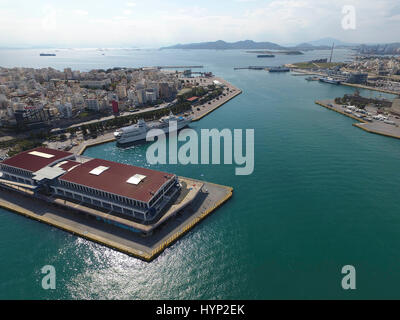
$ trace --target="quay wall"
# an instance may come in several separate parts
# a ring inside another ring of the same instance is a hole
[[[400,139],[400,136],[395,134],[391,134],[386,132],[381,131],[366,127],[365,124],[369,124],[370,123],[351,114],[348,114],[342,111],[335,108],[333,108],[329,106],[325,103],[321,101],[315,101],[315,103],[328,109],[336,112],[341,114],[358,121],[360,123],[353,123],[352,125],[367,132],[384,136],[397,139]]]
[[[344,85],[348,86],[353,87],[370,90],[379,92],[391,94],[396,95],[400,95],[400,92],[396,92],[384,89],[374,87],[358,84],[354,84],[342,82],[341,84]]]
[[[361,124],[355,123],[352,125],[354,126],[365,131],[369,133],[376,134],[392,138],[399,139],[400,139],[400,136],[383,132],[379,131],[369,128],[366,127]]]
[[[193,119],[192,118],[192,122],[196,122],[200,120],[208,115],[228,102],[239,95],[243,93],[242,92],[240,89],[235,89],[238,90],[237,92],[223,102],[221,103],[220,103],[208,111],[204,114],[200,116]]]
[[[368,122],[353,115],[329,106],[325,103],[320,101],[315,101],[315,103],[328,109],[336,112],[341,114],[358,121],[362,123],[368,123]]]
[[[223,188],[227,191],[226,195],[222,198],[214,205],[208,208],[203,212],[196,214],[191,218],[167,239],[162,241],[160,245],[151,251],[145,252],[134,247],[125,245],[116,241],[102,237],[92,232],[82,230],[74,225],[74,223],[68,224],[53,218],[37,214],[32,211],[22,207],[16,203],[10,202],[4,199],[0,199],[0,207],[31,219],[51,226],[80,237],[100,244],[123,253],[140,259],[147,262],[150,262],[160,255],[164,250],[173,244],[204,219],[221,206],[233,196],[233,188],[225,186],[208,183],[218,187]],[[24,193],[21,191],[19,192],[15,190],[12,192]],[[199,180],[184,178],[190,180],[197,181]]]

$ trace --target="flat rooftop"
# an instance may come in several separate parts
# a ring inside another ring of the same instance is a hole
[[[140,201],[145,202],[149,202],[152,198],[166,182],[172,179],[175,175],[162,172],[144,168],[123,164],[100,159],[94,159],[77,166],[59,178],[59,180],[77,184]]]
[[[39,171],[41,169],[57,161],[73,156],[72,153],[51,149],[43,147],[40,147],[35,149],[26,151],[18,154],[10,158],[5,160],[1,163],[17,168],[33,172]]]
[[[64,161],[63,161],[56,165],[58,167],[66,171],[68,171],[72,170],[76,167],[80,165],[81,165],[81,163],[76,161],[68,160]]]

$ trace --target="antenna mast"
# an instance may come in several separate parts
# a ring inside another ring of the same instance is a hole
[[[330,62],[331,64],[332,60],[334,47],[334,45],[336,44],[333,43],[331,51]]]

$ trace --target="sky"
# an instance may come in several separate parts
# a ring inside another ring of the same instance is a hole
[[[394,0],[207,0],[197,1],[171,0],[53,0],[0,0],[0,47],[28,47],[32,46],[79,47],[129,47],[152,48],[176,44],[219,40],[232,41],[247,40],[275,42],[282,45],[299,43],[316,40],[327,37],[333,37],[346,42],[359,43],[379,43],[400,42],[400,0]],[[342,11],[345,6],[354,6],[355,29],[343,28],[342,21],[347,14]]]

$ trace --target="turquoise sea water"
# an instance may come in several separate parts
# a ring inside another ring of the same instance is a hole
[[[400,157],[399,141],[367,133],[352,126],[353,120],[314,104],[314,100],[330,98],[353,92],[352,88],[305,81],[303,77],[249,70],[233,71],[233,66],[274,65],[329,56],[329,52],[311,52],[303,56],[258,59],[242,51],[137,51],[117,50],[107,51],[105,57],[96,51],[60,51],[55,58],[40,58],[34,50],[0,50],[0,66],[52,66],[58,68],[70,67],[83,70],[121,66],[202,64],[206,69],[224,78],[243,90],[242,94],[200,121],[191,125],[193,129],[214,128],[255,129],[255,172],[249,176],[234,176],[234,165],[208,166],[159,165],[150,167],[234,187],[234,197],[150,264],[0,209],[0,298],[71,299],[271,299],[281,298],[310,299],[399,298],[400,274],[400,213],[398,164]],[[88,149],[85,155],[149,167],[145,159],[146,145],[122,150],[112,143]],[[341,289],[341,267],[351,264],[357,268],[357,290],[349,293]],[[49,264],[55,266],[57,273],[57,289],[51,292],[41,289],[41,267]],[[351,52],[338,50],[336,60],[347,59]],[[380,95],[369,91],[361,91],[366,95]]]

